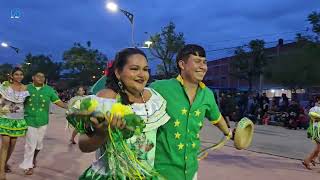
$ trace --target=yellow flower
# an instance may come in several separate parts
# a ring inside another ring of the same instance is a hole
[[[127,106],[120,103],[116,103],[112,105],[111,111],[110,111],[112,115],[117,115],[123,117],[126,115],[131,114],[133,114],[133,112],[130,106]]]
[[[94,112],[99,104],[99,102],[95,99],[91,99],[90,106],[88,108],[88,112]]]

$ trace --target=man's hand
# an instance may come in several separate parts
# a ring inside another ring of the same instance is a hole
[[[224,134],[227,139],[232,139],[233,141],[234,135],[235,128],[234,130],[230,129],[229,128],[229,132]]]

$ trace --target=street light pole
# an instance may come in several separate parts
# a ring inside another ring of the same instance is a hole
[[[9,47],[13,49],[18,55],[19,52],[19,48],[17,48],[13,46],[6,44],[8,43],[3,42],[2,41],[1,46],[6,48]]]
[[[133,47],[135,47],[136,46],[134,40],[134,19],[131,24],[131,42]]]
[[[127,17],[130,22],[131,26],[131,42],[133,47],[135,47],[134,36],[134,15],[131,13],[125,10],[119,8],[120,12],[121,12]]]
[[[131,13],[127,11],[120,8],[118,8],[118,5],[112,2],[108,2],[106,6],[107,8],[108,9],[114,12],[117,12],[115,11],[120,10],[120,12],[121,12],[127,17],[130,22],[131,28],[131,42],[133,47],[136,47],[134,40],[134,15]]]

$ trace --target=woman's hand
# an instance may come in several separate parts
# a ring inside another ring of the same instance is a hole
[[[89,118],[91,122],[91,125],[87,127],[88,129],[86,130],[90,133],[86,135],[84,135],[84,134],[80,136],[79,141],[79,147],[82,152],[92,152],[99,148],[100,147],[107,141],[108,141],[108,129],[109,123],[111,128],[115,128],[122,129],[126,127],[126,124],[122,117],[117,116],[113,116],[112,119],[110,114],[105,115],[105,116],[101,114],[91,114]]]
[[[117,115],[114,115],[111,120],[111,116],[109,112],[105,117],[107,121],[110,122],[111,128],[113,128],[124,129],[126,126],[126,124],[123,118]]]
[[[114,115],[111,120],[111,116],[109,112],[103,119],[100,117],[93,117],[95,116],[90,117],[90,122],[91,120],[94,129],[94,133],[95,135],[104,137],[107,135],[108,129],[109,123],[110,125],[110,127],[114,129],[114,128],[123,129],[126,127],[126,124],[124,120],[120,116]]]

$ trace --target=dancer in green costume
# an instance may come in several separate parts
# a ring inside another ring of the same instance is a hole
[[[27,124],[24,118],[24,108],[23,104],[26,98],[29,94],[25,86],[21,82],[24,77],[23,72],[20,68],[14,68],[10,76],[10,81],[6,81],[0,85],[0,129],[1,139],[0,162],[0,178],[1,180],[5,179],[5,174],[12,171],[7,163],[13,151],[18,137],[25,136],[27,129]]]
[[[206,57],[205,50],[199,45],[190,44],[182,48],[177,55],[176,60],[180,75],[176,78],[154,82],[150,86],[160,93],[167,102],[167,112],[171,119],[163,126],[159,128],[157,135],[157,145],[155,159],[155,168],[161,175],[168,179],[190,180],[197,179],[198,163],[198,153],[200,146],[200,131],[204,123],[206,117],[212,124],[216,126],[228,137],[232,134],[220,112],[215,100],[213,93],[202,81],[207,71]]]
[[[125,126],[123,119],[117,116],[105,116],[109,123],[105,121],[97,121],[94,117],[95,113],[90,115],[94,126],[82,126],[77,123],[72,116],[67,116],[68,121],[77,128],[78,132],[86,134],[80,134],[79,143],[79,147],[82,152],[91,152],[96,151],[96,160],[82,175],[79,179],[84,180],[128,179],[145,179],[158,175],[153,169],[157,129],[168,121],[169,117],[166,112],[166,102],[155,90],[148,88],[144,88],[149,78],[148,65],[146,56],[141,50],[134,48],[128,48],[119,52],[116,57],[107,80],[107,87],[94,95],[87,97],[91,99],[90,104],[97,104],[94,111],[101,114],[106,114],[112,111],[114,105],[119,105],[120,103],[131,110],[142,119],[145,125],[142,132],[126,138],[121,137],[117,132],[123,132],[129,123],[127,120]],[[112,130],[108,128],[108,125],[113,126]],[[80,104],[80,110],[84,100]],[[128,136],[124,132],[122,136]],[[75,107],[80,103],[75,103]],[[110,133],[114,135],[109,136]]]
[[[30,95],[26,100],[24,105],[25,109],[25,118],[28,126],[28,130],[26,134],[25,149],[24,154],[24,158],[23,162],[18,166],[23,169],[26,175],[33,175],[33,168],[37,167],[37,157],[40,151],[43,147],[43,142],[46,131],[49,121],[49,106],[51,102],[62,108],[66,108],[66,105],[59,99],[58,95],[55,90],[51,87],[45,84],[45,77],[44,73],[40,72],[36,72],[32,77],[33,83],[26,86]]]
[[[320,101],[318,101],[315,106],[310,109],[309,112],[310,119],[310,123],[309,127],[307,131],[308,138],[309,138],[315,142],[316,146],[315,148],[308,157],[303,160],[302,163],[307,169],[311,170],[310,163],[314,165],[312,166],[315,166],[315,159],[319,156],[320,152],[320,105],[317,103]]]

